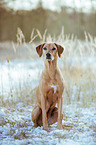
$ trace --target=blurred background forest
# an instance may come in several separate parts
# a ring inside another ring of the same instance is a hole
[[[34,0],[23,0],[25,1],[19,0],[0,0],[0,41],[7,41],[9,40],[16,41],[16,35],[18,26],[23,32],[27,42],[28,41],[29,41],[31,33],[34,27],[35,28],[37,29],[43,34],[46,28],[48,31],[52,36],[60,34],[62,26],[64,26],[64,33],[67,34],[74,34],[78,38],[82,40],[85,38],[84,33],[85,32],[89,32],[92,36],[96,36],[96,0],[85,0],[87,1],[79,0],[67,0],[69,1],[61,0],[52,0],[48,1],[40,0],[32,1]],[[40,40],[37,37],[35,41]]]

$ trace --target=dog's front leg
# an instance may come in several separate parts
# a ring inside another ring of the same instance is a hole
[[[62,114],[62,110],[63,98],[62,97],[58,97],[58,122],[57,127],[60,129],[62,129],[62,116],[63,118]]]
[[[42,111],[42,115],[43,127],[45,130],[48,130],[48,125],[47,118],[46,105],[45,97],[43,95],[42,97],[41,100],[42,98],[41,103]]]

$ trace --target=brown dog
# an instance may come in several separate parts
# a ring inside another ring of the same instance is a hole
[[[60,130],[62,127],[62,120],[63,116],[62,111],[63,98],[62,97],[64,89],[64,83],[63,78],[57,66],[57,60],[58,56],[60,57],[64,49],[62,46],[55,43],[43,43],[36,47],[36,50],[40,57],[41,57],[43,53],[43,55],[45,64],[45,69],[42,73],[41,80],[40,78],[39,84],[36,91],[37,100],[34,108],[32,112],[32,121],[33,121],[35,126],[39,126],[43,125],[43,128],[46,130],[48,130],[48,125],[50,125],[58,121],[58,125],[57,126]],[[57,109],[56,104],[58,104],[58,108]]]

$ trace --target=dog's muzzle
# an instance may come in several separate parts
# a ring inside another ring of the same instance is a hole
[[[46,59],[48,60],[52,60],[52,57],[50,53],[48,52],[46,55]]]

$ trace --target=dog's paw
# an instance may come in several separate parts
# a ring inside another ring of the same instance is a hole
[[[49,130],[48,126],[43,127],[44,130],[49,131]]]
[[[61,130],[62,129],[63,129],[62,125],[61,124],[57,124],[57,128]]]

